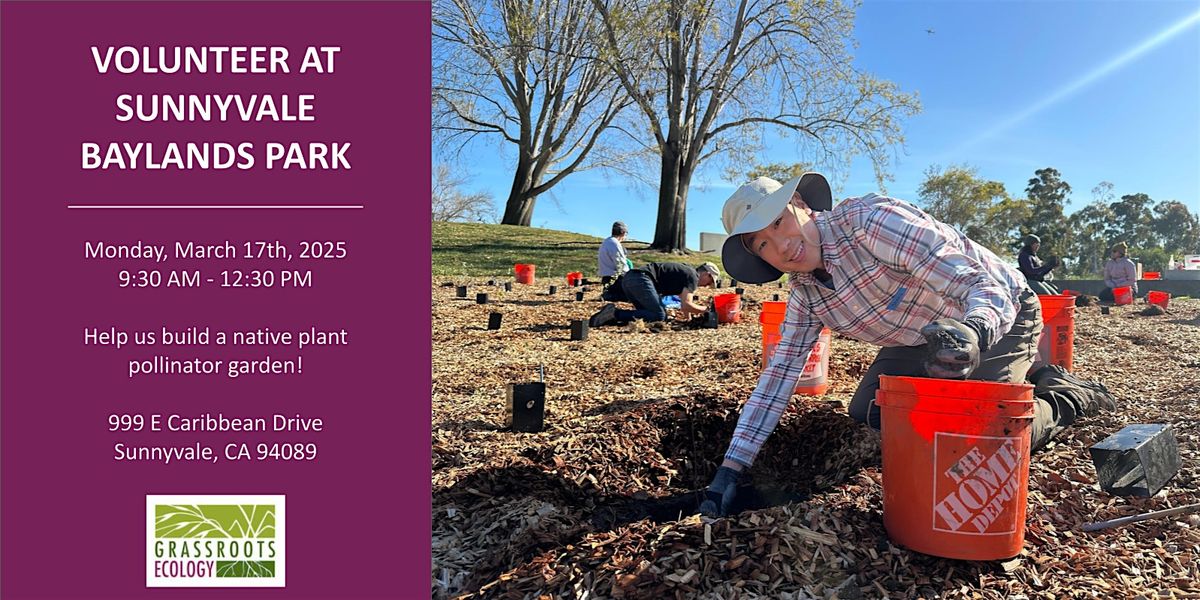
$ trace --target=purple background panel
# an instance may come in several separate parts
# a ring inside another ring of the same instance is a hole
[[[0,253],[2,284],[0,410],[2,478],[0,596],[6,598],[421,598],[429,595],[429,312],[424,308],[429,286],[429,4],[424,2],[85,2],[3,2],[0,37]],[[287,587],[282,589],[145,589],[145,494],[286,494],[287,498]],[[112,348],[83,345],[83,328],[178,329],[194,326],[227,329],[348,329],[347,347],[305,349],[302,375],[242,378],[169,376],[126,377],[126,361],[136,356],[291,358],[296,349],[186,347]],[[351,141],[352,171],[266,171],[260,162],[252,171],[84,171],[79,164],[83,141],[253,141],[259,153],[267,141]],[[315,123],[120,123],[114,118],[117,93],[314,93]],[[282,45],[291,49],[290,75],[98,74],[90,46]],[[83,259],[84,241],[167,243],[235,240],[347,240],[349,260],[320,262],[102,261]],[[113,460],[113,443],[174,444],[311,440],[321,445],[316,462],[128,463]],[[323,433],[109,433],[107,415],[128,412],[263,416],[298,413],[326,421]],[[119,269],[203,269],[208,278],[229,267],[312,269],[313,289],[120,289],[116,284]],[[364,210],[67,210],[66,204],[364,204]],[[333,75],[295,73],[304,46],[342,46]]]

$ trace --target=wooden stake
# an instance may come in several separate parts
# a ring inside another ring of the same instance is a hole
[[[1086,531],[1095,531],[1115,527],[1120,527],[1132,523],[1150,519],[1187,514],[1193,512],[1200,512],[1200,503],[1197,503],[1174,508],[1156,511],[1093,523],[1088,523],[1081,526],[1081,530]]]

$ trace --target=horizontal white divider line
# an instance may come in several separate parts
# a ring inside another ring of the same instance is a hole
[[[92,205],[68,204],[67,209],[365,209],[364,205],[359,204],[349,205],[193,205]]]

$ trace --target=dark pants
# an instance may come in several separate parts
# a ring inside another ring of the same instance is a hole
[[[1033,291],[1026,291],[1019,299],[1018,314],[1012,328],[981,356],[979,367],[969,375],[969,379],[1012,383],[1025,383],[1027,375],[1033,367],[1039,339],[1043,328],[1040,303]],[[874,402],[880,375],[925,377],[924,363],[926,345],[909,347],[888,347],[882,348],[860,383],[851,401],[848,411],[851,417],[876,429],[880,429],[880,409]],[[1033,437],[1035,448],[1048,441],[1048,432],[1055,431],[1058,421],[1066,418],[1065,412],[1036,397]]]
[[[1053,285],[1043,281],[1038,281],[1027,278],[1027,282],[1032,291],[1039,295],[1059,295],[1062,293]]]
[[[661,303],[661,299],[649,274],[638,270],[632,270],[621,277],[620,282],[625,298],[634,305],[635,310],[629,310],[617,309],[616,314],[617,320],[625,322],[641,319],[647,322],[664,321],[666,317],[666,312]]]

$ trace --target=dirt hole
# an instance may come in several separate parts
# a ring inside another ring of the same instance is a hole
[[[634,371],[633,376],[637,378],[647,379],[657,376],[660,372],[663,366],[659,361],[651,361],[640,366]]]
[[[754,466],[740,486],[733,512],[755,510],[802,501],[814,492],[846,481],[865,467],[878,464],[878,435],[867,427],[855,423],[846,415],[827,408],[820,408],[786,415],[758,456]],[[679,472],[671,487],[683,490],[665,496],[651,497],[636,494],[631,498],[616,498],[601,502],[590,516],[591,525],[598,530],[608,530],[643,519],[659,522],[674,521],[697,513],[706,489],[723,457],[738,420],[738,414],[732,405],[702,401],[696,404],[677,404],[660,411],[651,421],[664,432],[658,450]]]
[[[845,413],[826,406],[786,413],[772,435],[761,449],[749,474],[750,481],[762,490],[776,489],[805,496],[813,491],[844,482],[863,468],[879,464],[879,433],[851,420]],[[678,486],[688,489],[701,489],[707,486],[721,461],[737,424],[738,414],[732,405],[721,408],[709,406],[700,410],[677,407],[654,419],[654,424],[663,430],[659,451],[674,462],[679,474]]]
[[[691,406],[678,405],[651,420],[663,432],[658,450],[664,457],[671,461],[678,472],[677,486],[693,490],[707,486],[721,461],[736,426],[738,415],[729,406],[723,409],[715,407],[697,409]]]
[[[1135,345],[1146,346],[1157,346],[1162,345],[1160,341],[1152,337],[1138,334],[1128,336],[1124,336],[1128,339]]]
[[[552,472],[554,449],[537,444],[521,449],[519,455],[535,464],[499,466],[470,473],[450,488],[434,492],[434,510],[453,511],[457,516],[435,520],[435,561],[446,567],[452,583],[435,595],[446,595],[478,585],[544,551],[573,544],[589,534],[607,531],[638,521],[668,522],[696,514],[706,489],[726,449],[739,417],[735,398],[697,397],[682,401],[642,406],[628,412],[627,418],[647,421],[661,432],[656,449],[678,474],[664,489],[608,497],[589,485],[579,485]],[[757,510],[805,500],[816,491],[843,483],[868,466],[878,465],[878,434],[827,406],[786,413],[739,489],[735,511]]]

